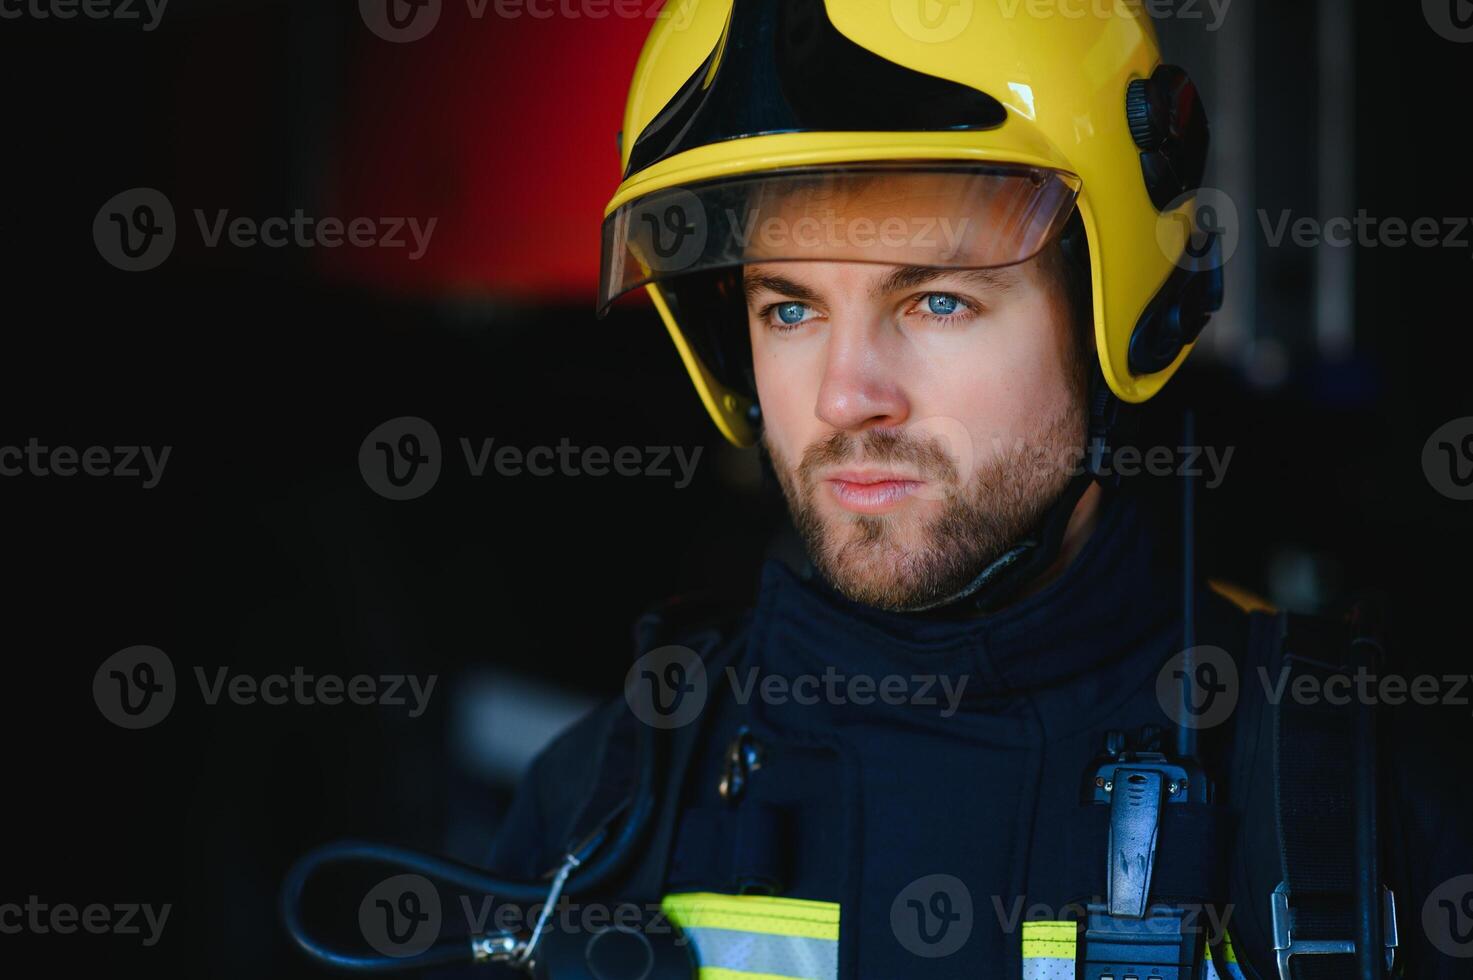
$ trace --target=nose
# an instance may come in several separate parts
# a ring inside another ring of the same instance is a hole
[[[882,324],[835,324],[829,329],[823,376],[814,412],[819,419],[836,430],[854,432],[900,425],[909,417],[910,405],[898,378],[896,352],[888,350]]]

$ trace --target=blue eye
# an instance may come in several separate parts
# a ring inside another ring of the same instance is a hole
[[[933,314],[943,316],[949,316],[956,313],[961,304],[957,297],[951,294],[933,293],[927,295],[927,311]]]
[[[786,302],[778,305],[775,310],[780,321],[787,325],[795,325],[802,322],[808,309],[805,304],[794,302]]]

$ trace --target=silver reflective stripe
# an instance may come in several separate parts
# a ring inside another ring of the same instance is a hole
[[[1032,957],[1023,960],[1023,980],[1075,980],[1077,974],[1074,960],[1051,957]]]
[[[837,980],[838,944],[833,940],[777,935],[707,927],[694,927],[683,930],[693,943],[701,967],[812,980]]]

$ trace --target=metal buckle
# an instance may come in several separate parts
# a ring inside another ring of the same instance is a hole
[[[1357,951],[1354,940],[1293,940],[1293,913],[1289,905],[1289,890],[1286,882],[1281,882],[1271,895],[1271,907],[1273,938],[1280,980],[1291,980],[1290,959],[1297,955],[1352,955]],[[1393,969],[1398,943],[1394,893],[1383,885],[1383,925],[1387,971]]]
[[[723,774],[718,787],[720,798],[730,803],[738,801],[743,793],[750,773],[761,768],[762,760],[761,749],[746,725],[741,725],[737,731],[726,752]]]

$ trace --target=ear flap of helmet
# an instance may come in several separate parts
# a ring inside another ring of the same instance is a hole
[[[667,282],[660,287],[670,313],[692,350],[713,377],[725,388],[755,402],[756,388],[741,267],[730,267],[684,274]]]

